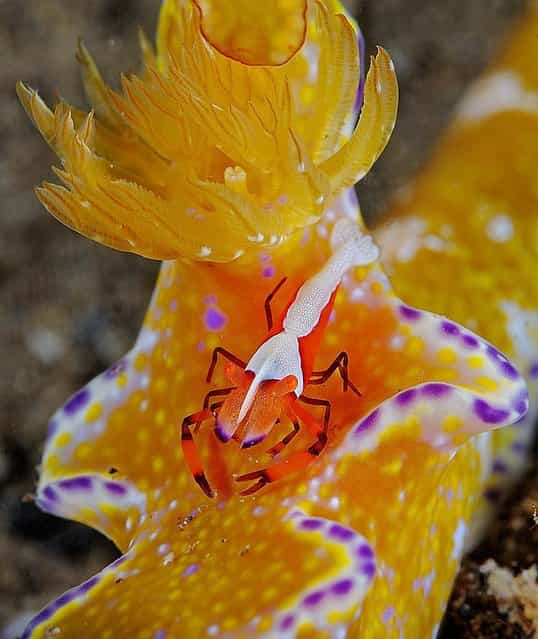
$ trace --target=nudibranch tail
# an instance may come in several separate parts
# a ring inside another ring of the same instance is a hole
[[[259,7],[246,2],[244,17],[226,5],[190,0],[180,4],[173,0],[163,3],[156,54],[143,36],[141,42],[145,66],[140,74],[122,78],[122,92],[114,92],[105,85],[94,61],[81,43],[77,54],[88,99],[95,109],[89,117],[62,102],[51,112],[35,92],[19,84],[19,96],[31,118],[62,161],[61,186],[45,183],[38,191],[39,199],[52,214],[73,229],[107,246],[157,259],[183,258],[225,262],[279,243],[320,219],[325,203],[365,175],[384,148],[392,131],[397,104],[397,85],[389,55],[381,49],[368,72],[364,106],[355,132],[348,138],[355,116],[354,103],[361,86],[360,49],[354,27],[344,14],[318,0],[288,3],[269,17],[272,22],[280,10],[287,19],[276,20],[265,49],[246,28],[249,14],[266,15]]]

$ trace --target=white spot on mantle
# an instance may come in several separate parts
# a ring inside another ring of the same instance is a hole
[[[514,234],[514,229],[512,219],[506,215],[497,215],[490,219],[486,227],[487,236],[493,241],[499,243],[503,243],[512,239]]]

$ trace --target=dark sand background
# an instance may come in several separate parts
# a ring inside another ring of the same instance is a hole
[[[109,82],[117,84],[119,70],[134,71],[138,63],[136,27],[141,24],[149,35],[154,32],[159,2],[155,0],[0,0],[0,300],[0,418],[0,639],[13,639],[19,632],[13,622],[31,614],[52,597],[87,578],[115,556],[114,547],[87,528],[44,515],[30,503],[21,503],[21,496],[33,490],[48,417],[73,392],[125,352],[133,343],[151,293],[159,264],[103,248],[72,233],[50,217],[37,203],[31,188],[50,174],[54,157],[31,126],[16,99],[14,85],[21,78],[37,89],[50,105],[59,93],[77,106],[84,104],[74,51],[80,34]],[[520,0],[362,0],[353,5],[371,50],[378,43],[386,47],[395,59],[401,90],[399,122],[389,148],[361,187],[362,204],[370,221],[386,206],[397,189],[422,166],[463,90],[491,58],[524,3]],[[460,576],[443,637],[527,637],[499,615],[492,600],[486,597],[474,564],[467,562]],[[538,499],[537,472],[495,526],[477,558],[493,556],[506,565],[525,567],[537,561],[538,533],[529,524],[531,504]]]

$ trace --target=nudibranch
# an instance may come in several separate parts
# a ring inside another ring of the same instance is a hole
[[[408,272],[391,249],[394,228],[380,229],[376,239],[406,303],[398,300],[376,256],[343,272],[314,363],[323,369],[340,350],[349,354],[348,374],[361,394],[344,393],[336,375],[320,388],[320,396],[332,405],[325,449],[314,462],[251,495],[241,495],[235,479],[268,467],[267,449],[278,447],[291,428],[285,417],[266,434],[264,447],[219,442],[212,428],[200,428],[193,436],[215,498],[210,500],[193,480],[179,440],[181,420],[197,411],[209,390],[205,376],[215,348],[224,347],[246,362],[265,339],[264,301],[282,279],[289,294],[272,298],[274,317],[285,314],[286,298],[324,270],[334,254],[334,238],[343,224],[355,234],[365,233],[352,186],[366,174],[389,140],[396,114],[397,86],[391,58],[380,48],[362,81],[363,45],[361,34],[334,0],[290,0],[261,8],[250,2],[164,0],[155,48],[143,37],[144,68],[140,75],[124,79],[121,94],[107,89],[86,49],[79,48],[85,86],[94,110],[88,116],[61,102],[52,113],[34,92],[20,84],[18,94],[38,128],[63,162],[57,173],[64,185],[44,184],[37,195],[50,212],[75,230],[108,246],[165,261],[140,335],[131,352],[71,397],[51,418],[36,499],[42,510],[91,525],[116,542],[122,557],[36,614],[23,637],[163,639],[213,637],[337,638],[434,637],[476,512],[489,485],[489,463],[508,441],[521,444],[515,435],[493,440],[493,430],[528,433],[525,418],[529,405],[526,380],[496,346],[518,355],[495,314],[489,321],[484,314],[497,303],[494,278],[490,297],[460,296],[447,280],[468,288],[485,279],[468,256],[459,277],[436,277],[437,262],[450,269],[449,257],[479,253],[465,243],[466,216],[447,216],[454,227],[451,243],[433,254],[421,237],[401,235],[395,245],[414,242],[417,267]],[[531,283],[517,273],[521,258],[514,248],[501,267],[519,292],[504,288],[502,306],[530,303]],[[310,445],[303,429],[275,456],[282,460]],[[418,308],[442,307],[441,292],[462,324]],[[440,198],[455,191],[439,178],[436,183]],[[491,343],[472,332],[472,317]],[[499,257],[504,245],[495,245],[490,254]]]

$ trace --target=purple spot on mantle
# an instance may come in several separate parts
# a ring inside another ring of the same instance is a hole
[[[316,530],[320,529],[323,525],[322,521],[321,520],[313,519],[306,519],[301,522],[300,526],[302,529],[309,530]]]
[[[316,591],[304,597],[303,602],[305,606],[316,606],[321,602],[325,595],[325,591]]]
[[[58,500],[58,496],[55,490],[54,490],[50,485],[45,487],[43,491],[43,496],[48,500],[52,502],[54,502]]]
[[[347,198],[350,205],[355,209],[358,207],[358,198],[354,188],[351,188],[347,189]]]
[[[376,409],[365,418],[361,422],[355,430],[353,435],[358,435],[368,430],[375,425],[380,413],[380,408]]]
[[[155,634],[153,639],[165,639],[167,635],[167,632],[164,630],[158,630]]]
[[[268,266],[263,269],[263,273],[262,273],[264,278],[272,278],[275,274],[275,268],[272,266]]]
[[[417,592],[421,587],[423,583],[423,580],[420,578],[418,578],[413,581],[413,592]]]
[[[384,611],[381,618],[384,623],[388,624],[394,615],[395,614],[395,610],[393,606],[388,606]]]
[[[453,388],[449,385],[444,383],[436,382],[432,382],[424,385],[421,389],[421,393],[425,396],[433,397],[438,398],[448,395],[452,392]]]
[[[294,622],[294,616],[290,614],[290,615],[285,616],[280,623],[280,628],[282,631],[286,631],[290,629],[292,626]]]
[[[107,379],[113,379],[125,370],[126,366],[126,362],[124,360],[120,360],[114,364],[109,368],[105,371],[104,376]]]
[[[526,392],[525,396],[518,400],[514,405],[515,410],[520,417],[517,422],[523,421],[527,415],[527,411],[529,410],[529,398]]]
[[[369,562],[364,564],[361,568],[363,573],[370,579],[374,577],[376,569],[375,563],[371,562]]]
[[[373,559],[374,555],[373,551],[370,546],[366,545],[362,545],[358,548],[357,553],[357,554],[360,558],[367,559]]]
[[[470,334],[463,334],[462,337],[462,341],[464,345],[470,348],[477,348],[479,345],[479,340],[474,336]]]
[[[226,323],[226,316],[216,308],[209,308],[206,312],[205,319],[205,323],[208,330],[213,331],[218,331],[222,329]]]
[[[301,238],[301,239],[300,243],[302,247],[306,246],[310,238],[311,234],[311,232],[309,228],[307,228],[303,234]]]
[[[349,594],[353,587],[353,581],[350,579],[346,579],[338,582],[332,585],[331,590],[332,593],[339,596],[343,596]]]
[[[338,524],[335,524],[330,527],[329,531],[329,535],[334,538],[343,541],[348,541],[354,537],[354,533],[350,530]]]
[[[502,361],[501,368],[503,373],[508,379],[515,380],[519,378],[519,373],[515,367],[511,363],[507,361]]]
[[[92,481],[90,477],[83,476],[66,479],[60,481],[58,485],[64,490],[89,490],[92,486]]]
[[[37,507],[45,512],[53,512],[53,506],[52,502],[37,497],[34,502]]]
[[[496,473],[503,474],[507,472],[508,468],[505,462],[501,459],[495,459],[492,464],[492,472]]]
[[[83,388],[72,396],[66,403],[63,408],[64,412],[69,415],[73,415],[77,412],[87,404],[90,398],[90,394],[88,388]]]
[[[396,396],[396,402],[400,405],[407,405],[416,397],[417,393],[416,389],[409,389],[402,392]]]
[[[509,412],[503,409],[499,409],[492,406],[485,401],[478,398],[474,400],[474,410],[477,416],[484,422],[490,424],[498,424],[508,418]]]
[[[529,372],[529,376],[532,378],[538,378],[538,362],[534,362],[530,367]]]
[[[441,324],[441,330],[447,335],[454,336],[458,336],[460,333],[460,329],[457,325],[452,322],[444,320]]]
[[[512,450],[516,453],[520,455],[524,456],[526,455],[529,448],[528,444],[525,442],[521,441],[517,441],[512,444]]]
[[[113,482],[107,481],[104,485],[108,492],[117,496],[123,496],[128,492],[125,486],[117,482]]]
[[[507,358],[497,349],[491,345],[487,345],[487,353],[490,358],[495,361],[503,362],[507,362]]]
[[[199,568],[200,567],[196,564],[190,564],[184,571],[182,575],[183,577],[187,577],[197,572]]]
[[[415,321],[419,319],[422,315],[421,311],[405,305],[401,305],[399,308],[400,313],[403,318],[411,321]]]

